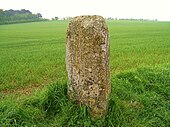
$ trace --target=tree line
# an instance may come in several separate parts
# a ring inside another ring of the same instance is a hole
[[[0,24],[6,24],[17,23],[32,22],[39,21],[43,21],[48,20],[41,17],[43,16],[39,13],[35,14],[34,14],[28,10],[24,9],[18,10],[12,10],[14,9],[6,10],[0,9]]]
[[[139,18],[141,19],[127,18],[117,18],[107,17],[109,18],[105,18],[105,20],[128,20],[141,21],[159,21],[156,19],[147,19]],[[74,18],[72,17],[55,17],[50,20],[70,20]]]
[[[110,20],[129,20],[142,21],[159,21],[156,19],[147,19],[139,18],[141,19],[128,18],[115,18],[109,17],[105,19]]]
[[[51,20],[70,20],[74,18],[72,17],[53,17],[55,18],[51,18]]]

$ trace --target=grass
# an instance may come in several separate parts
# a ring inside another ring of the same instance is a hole
[[[166,127],[170,126],[170,93],[170,68],[169,64],[170,60],[170,22],[122,21],[107,21],[110,33],[110,55],[112,92],[109,103],[108,114],[105,120],[95,120],[91,119],[88,113],[88,108],[84,106],[77,106],[74,102],[70,102],[67,98],[67,74],[65,66],[65,45],[66,31],[69,21],[50,21],[48,22],[43,22],[19,24],[5,25],[0,26],[0,101],[0,123],[3,127],[18,126],[37,126],[41,127],[60,126],[117,126],[127,127],[132,126],[141,127],[156,126]]]
[[[16,108],[16,103],[8,99],[0,104],[0,117],[1,121],[0,124],[3,126],[15,126],[13,127],[22,126],[32,126],[45,127],[51,126],[53,127],[70,126],[101,127],[108,126],[119,127],[117,126],[126,127],[156,127],[160,126],[162,127],[166,127],[170,126],[170,87],[170,66],[166,66],[159,68],[150,68],[136,69],[138,70],[119,74],[111,78],[112,92],[109,103],[108,112],[107,117],[103,120],[99,119],[97,120],[93,120],[88,113],[88,107],[83,106],[79,106],[75,103],[68,100],[67,95],[67,83],[62,82],[54,83],[44,88],[43,91],[36,93],[30,97],[25,98],[20,101]]]
[[[36,85],[42,85],[57,81],[67,81],[67,75],[65,67],[65,46],[66,30],[68,25],[68,21],[55,21],[53,22],[45,22],[29,23],[9,25],[4,25],[0,26],[0,67],[0,91],[4,90],[15,89],[22,87]],[[145,22],[137,21],[139,22],[131,21],[108,21],[108,25],[110,33],[110,52],[111,76],[121,72],[136,69],[137,67],[154,66],[169,63],[170,55],[170,42],[169,44],[170,38],[170,24],[166,22]]]
[[[26,24],[6,25],[0,26],[0,55],[1,53],[0,60],[1,58],[0,65],[1,66],[0,73],[0,90],[13,89],[24,86],[29,86],[33,84],[46,84],[52,81],[55,81],[66,77],[65,66],[65,32],[67,23],[63,22],[59,23],[51,22],[47,23],[43,22],[41,23],[30,23]]]

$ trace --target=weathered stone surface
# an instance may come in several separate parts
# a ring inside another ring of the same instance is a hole
[[[69,88],[68,92],[70,99],[75,100],[80,104],[84,104],[90,107],[91,111],[91,115],[94,117],[101,117],[105,116],[107,109],[108,98],[110,93],[110,74],[109,51],[109,36],[108,29],[106,25],[105,20],[100,16],[93,15],[95,16],[79,16],[72,19],[67,30],[66,45],[66,65],[68,74],[68,78],[69,82],[68,81]]]

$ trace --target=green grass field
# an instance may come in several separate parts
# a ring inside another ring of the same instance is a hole
[[[48,22],[44,22],[4,25],[0,25],[0,110],[0,126],[6,127],[29,126],[49,127],[58,126],[100,126],[131,127],[153,127],[166,127],[170,126],[170,22],[136,21],[107,21],[110,33],[110,54],[111,76],[112,93],[110,99],[108,113],[105,120],[92,120],[88,114],[88,107],[79,107],[67,99],[67,74],[65,64],[65,45],[66,31],[69,21],[50,21]]]

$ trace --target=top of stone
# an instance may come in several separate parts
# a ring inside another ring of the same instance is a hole
[[[72,19],[75,20],[80,20],[85,18],[99,20],[103,20],[105,19],[101,16],[97,15],[83,15],[81,16],[77,16]]]
[[[105,20],[102,16],[96,15],[83,15],[81,16],[77,16],[72,19],[70,23],[71,24],[69,25],[74,24],[74,26],[80,26],[84,28],[95,27],[101,28],[102,27],[106,27],[105,29],[107,29],[107,25],[106,24]]]

